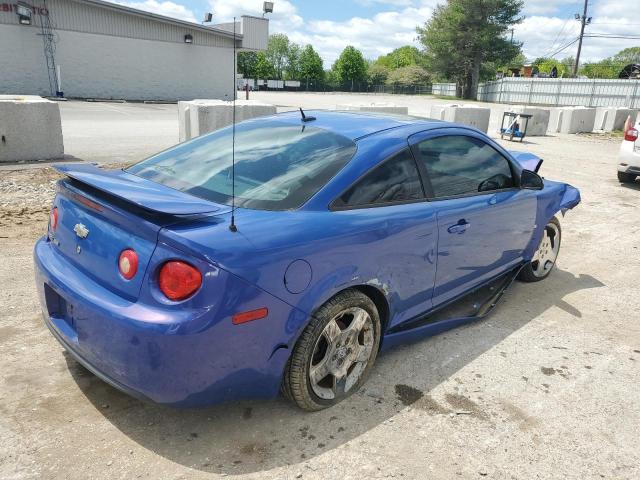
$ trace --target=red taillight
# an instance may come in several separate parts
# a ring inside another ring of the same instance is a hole
[[[183,300],[191,296],[200,288],[202,281],[201,273],[194,267],[182,261],[169,261],[162,266],[159,275],[159,285],[160,289],[167,298],[174,301]]]
[[[133,278],[136,274],[138,270],[138,255],[133,249],[127,249],[121,252],[118,263],[119,272],[125,279],[129,280]]]
[[[265,318],[268,314],[268,309],[265,307],[259,309],[235,314],[232,318],[232,323],[236,325],[260,319]]]
[[[57,227],[58,221],[58,209],[59,208],[55,207],[51,210],[50,215],[49,223],[51,231],[55,231]]]
[[[635,142],[638,138],[638,130],[634,128],[629,128],[631,129],[626,130],[624,138],[625,141],[630,141]]]

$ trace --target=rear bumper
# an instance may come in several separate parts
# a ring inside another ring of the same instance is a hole
[[[168,310],[161,305],[143,304],[141,300],[132,303],[100,285],[67,262],[46,239],[42,238],[36,244],[34,251],[36,283],[46,325],[64,348],[84,366],[106,382],[130,395],[158,403],[179,406],[199,406],[246,398],[272,398],[278,394],[284,367],[288,358],[287,327],[301,321],[300,314],[287,304],[226,272],[220,275],[221,286],[225,292],[211,308]],[[267,306],[270,314],[265,319],[241,325],[231,324],[231,312],[250,310],[257,305]]]
[[[640,150],[636,150],[633,142],[627,141],[623,141],[619,153],[618,172],[632,173],[640,175]]]

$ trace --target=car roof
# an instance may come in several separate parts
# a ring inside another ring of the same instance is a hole
[[[343,136],[355,141],[363,137],[387,130],[402,127],[414,127],[419,125],[424,130],[452,125],[439,120],[401,115],[382,113],[354,111],[304,110],[306,117],[315,117],[315,120],[302,122],[300,111],[294,111],[281,113],[267,118],[299,125],[306,125],[320,128]]]

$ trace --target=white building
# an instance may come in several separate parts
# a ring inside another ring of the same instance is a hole
[[[60,90],[69,98],[123,99],[132,100],[178,100],[200,98],[231,99],[234,93],[233,23],[206,26],[162,16],[98,0],[31,0],[27,3],[13,0],[0,0],[0,94],[31,94],[49,96]],[[268,38],[268,20],[244,15],[236,25],[236,50],[265,50]]]

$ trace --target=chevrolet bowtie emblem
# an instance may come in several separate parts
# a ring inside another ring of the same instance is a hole
[[[87,237],[89,233],[89,231],[86,227],[86,226],[80,223],[79,223],[74,226],[74,231],[78,237],[83,239]]]

